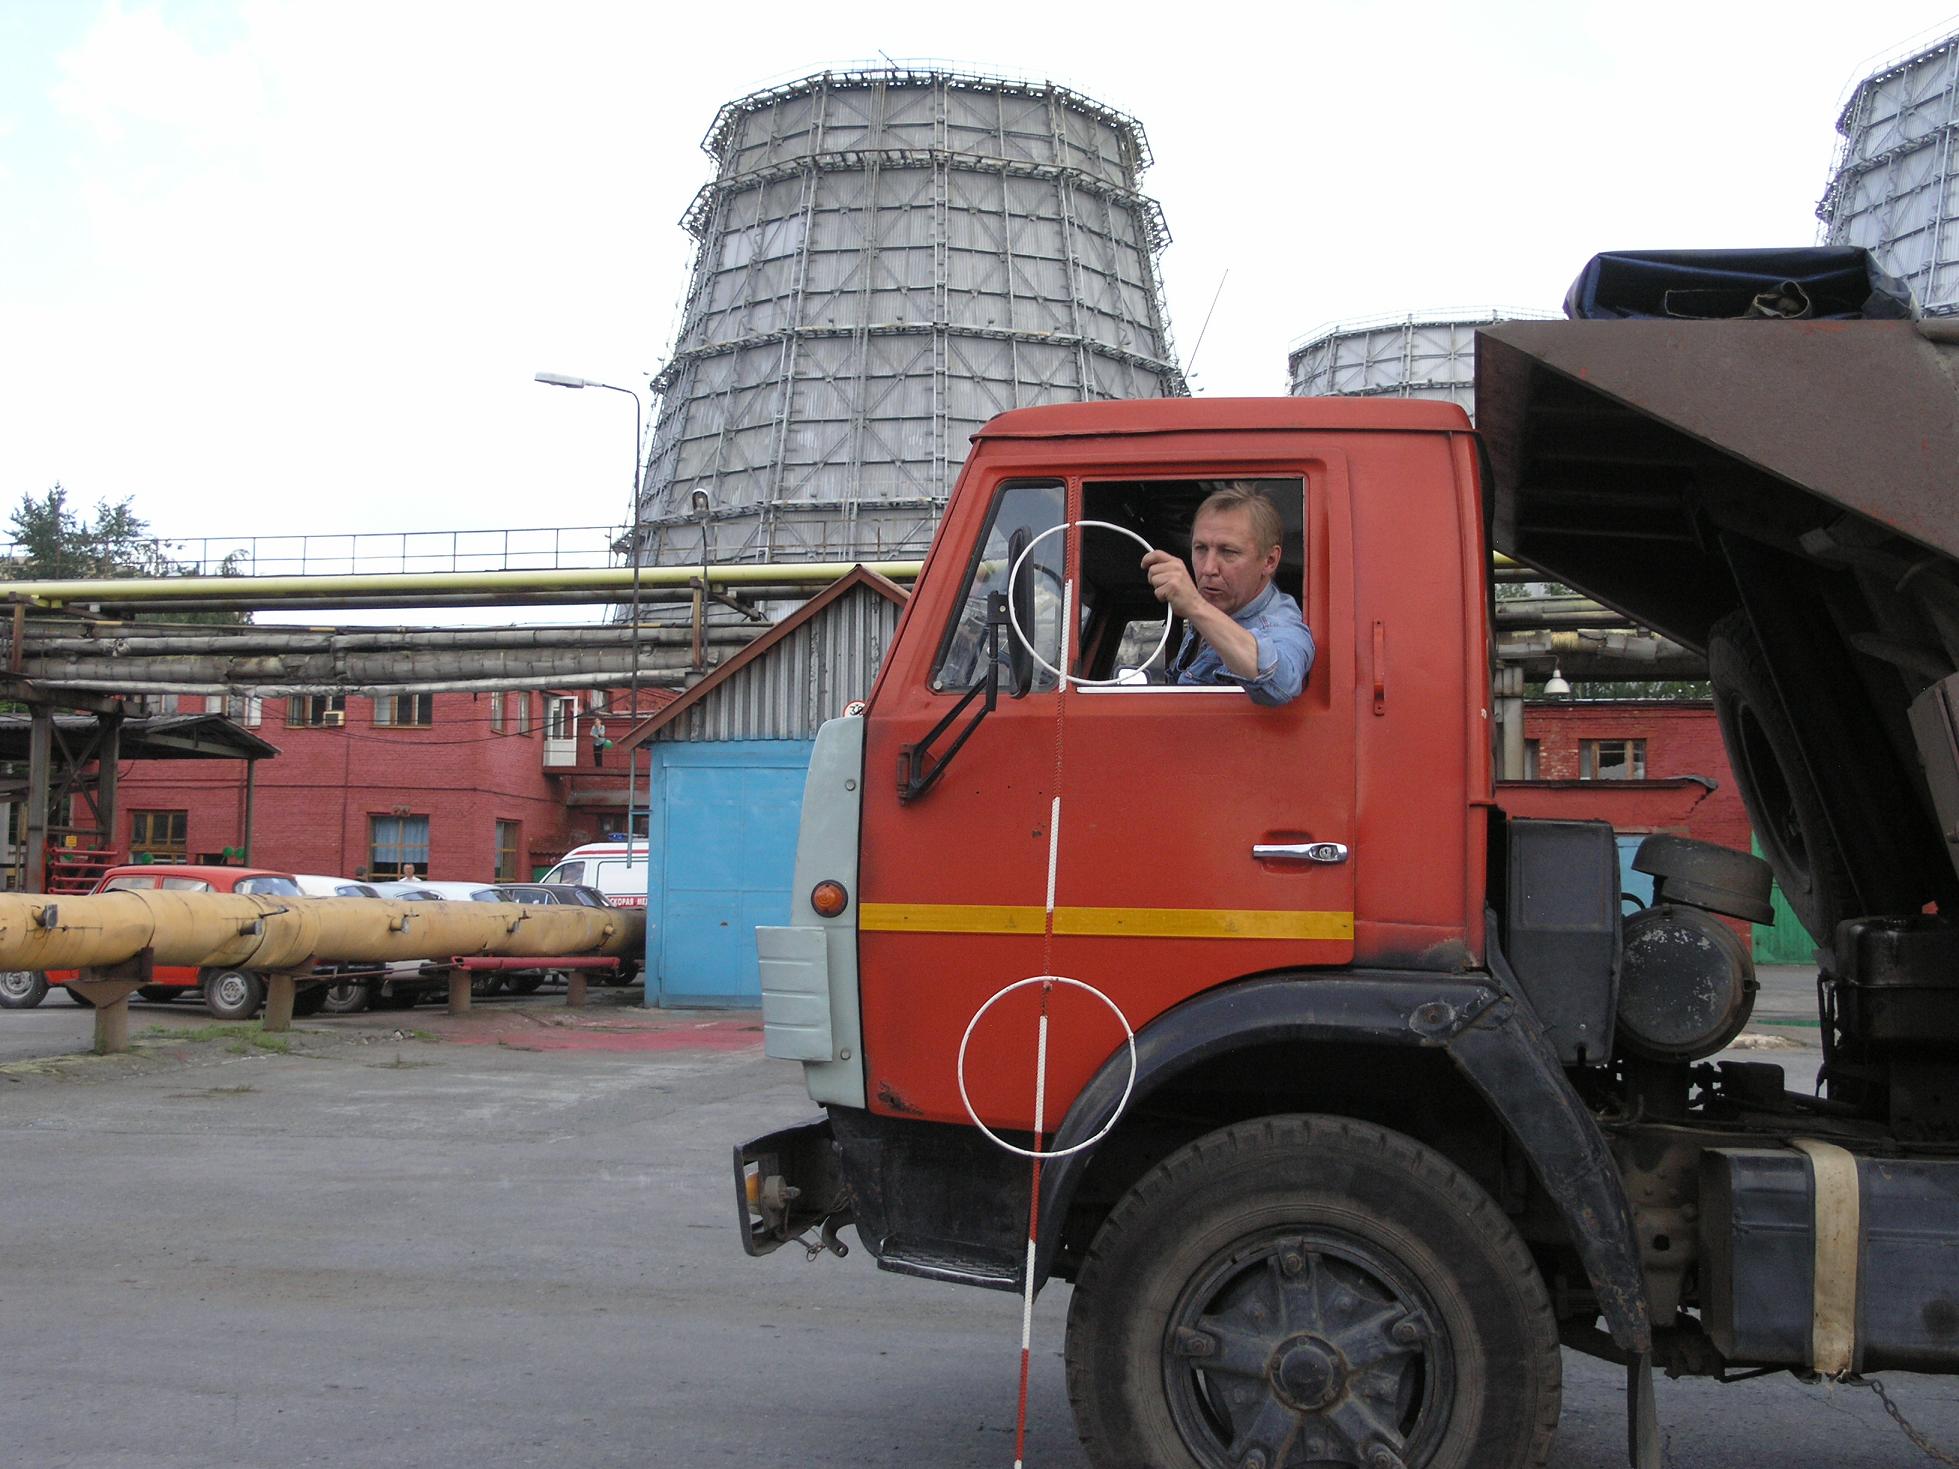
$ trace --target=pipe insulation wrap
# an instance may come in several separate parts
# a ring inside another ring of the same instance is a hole
[[[297,969],[306,964],[445,959],[466,954],[529,957],[636,954],[644,944],[645,914],[629,909],[395,899],[286,897],[151,890],[86,895],[0,894],[0,969],[35,970],[108,966],[126,961],[149,947],[156,963],[270,970]]]

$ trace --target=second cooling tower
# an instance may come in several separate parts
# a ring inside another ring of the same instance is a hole
[[[700,242],[678,342],[655,386],[663,395],[640,502],[643,560],[685,564],[703,552],[694,490],[707,491],[714,561],[847,560],[921,554],[977,427],[1004,409],[1050,402],[1185,394],[1165,323],[1155,259],[1168,239],[1157,204],[1137,191],[1150,156],[1137,122],[1061,87],[919,70],[819,75],[728,104],[703,140],[717,170],[683,221]]]

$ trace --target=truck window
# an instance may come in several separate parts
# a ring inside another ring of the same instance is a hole
[[[1065,503],[1064,485],[1057,481],[1004,483],[996,493],[986,533],[968,573],[959,611],[947,629],[933,673],[932,688],[940,692],[964,692],[985,674],[987,604],[990,593],[1006,593],[1009,573],[1019,549],[1062,522]],[[1035,608],[1034,627],[1024,628],[1034,649],[1051,665],[1058,659],[1064,536],[1057,534],[1040,541],[1027,557],[1020,574],[1031,581]],[[1040,692],[1054,688],[1055,677],[1037,668],[1034,688]]]
[[[585,881],[584,872],[584,865],[582,861],[567,861],[561,863],[546,874],[542,881],[564,883],[581,883]]]
[[[1090,528],[1083,533],[1079,577],[1082,619],[1074,672],[1091,679],[1123,678],[1122,688],[1169,684],[1167,665],[1181,639],[1182,626],[1173,627],[1165,651],[1152,658],[1162,634],[1163,611],[1140,568],[1141,551],[1129,537]],[[1174,480],[1089,482],[1083,487],[1083,518],[1125,526],[1155,546],[1189,561],[1192,520],[1208,495],[1232,482],[1256,485],[1279,510],[1283,528],[1281,561],[1274,584],[1305,607],[1304,480],[1299,477],[1235,477]]]

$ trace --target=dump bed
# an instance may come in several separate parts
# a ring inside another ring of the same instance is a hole
[[[1913,913],[1929,902],[1959,906],[1953,816],[1940,817],[1927,782],[1958,784],[1959,636],[1959,347],[1941,339],[1948,325],[1897,320],[1794,320],[1517,322],[1481,330],[1477,350],[1477,413],[1493,471],[1487,493],[1493,546],[1688,646],[1713,653],[1716,703],[1756,829],[1787,890],[1809,883],[1834,889],[1803,915],[1817,937],[1848,913]]]

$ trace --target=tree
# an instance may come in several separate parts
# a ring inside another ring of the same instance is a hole
[[[91,518],[84,518],[71,507],[66,489],[58,481],[40,498],[27,494],[10,514],[14,537],[11,553],[0,558],[0,580],[107,579],[198,575],[198,568],[175,561],[166,552],[167,543],[153,536],[147,521],[133,510],[133,496],[114,502],[98,499]],[[173,614],[166,620],[226,624],[249,622],[249,614],[205,612]],[[219,568],[219,575],[239,575],[242,552],[233,552]],[[145,621],[166,619],[146,616]]]

